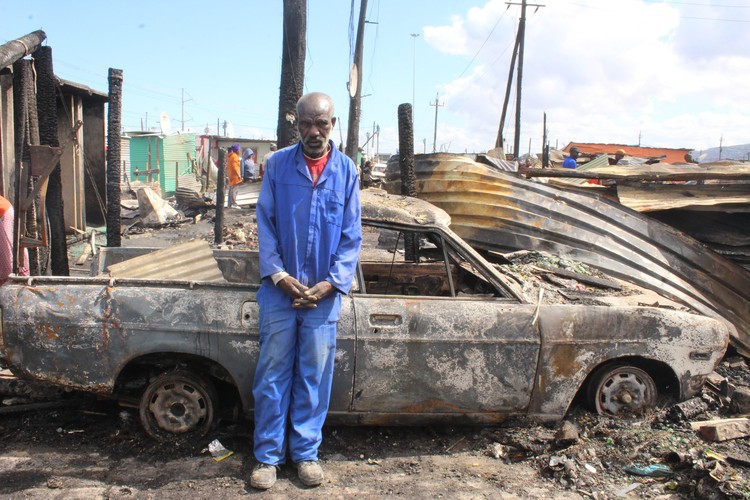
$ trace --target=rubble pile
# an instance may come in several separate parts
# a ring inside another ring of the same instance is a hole
[[[566,489],[590,498],[626,497],[629,493],[640,498],[672,494],[694,498],[750,498],[750,397],[750,369],[743,358],[733,357],[723,362],[699,397],[674,405],[667,405],[649,414],[620,417],[605,417],[577,408],[553,430],[543,426],[512,423],[509,427],[491,432],[492,441],[485,451],[488,455],[507,462],[532,461],[542,476]],[[711,427],[712,433],[702,430]],[[736,403],[738,393],[741,404]]]

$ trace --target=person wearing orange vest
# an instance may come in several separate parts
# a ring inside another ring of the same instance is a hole
[[[10,202],[2,196],[0,196],[0,284],[4,283],[13,270],[13,253],[14,217],[14,210]],[[28,254],[24,249],[24,260],[23,264],[18,266],[18,275],[23,276],[29,276]]]
[[[241,167],[241,161],[239,156],[240,146],[239,144],[233,144],[229,149],[229,153],[226,161],[229,190],[228,199],[228,206],[231,208],[237,208],[236,198],[239,186],[243,181]]]

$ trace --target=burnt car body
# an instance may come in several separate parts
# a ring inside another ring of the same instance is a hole
[[[541,420],[561,419],[579,393],[599,412],[637,411],[654,404],[659,389],[683,400],[696,394],[725,352],[732,326],[726,322],[681,311],[647,307],[548,305],[524,298],[517,284],[449,230],[449,215],[426,202],[370,189],[362,193],[364,240],[356,284],[342,302],[329,421],[388,425],[454,421],[497,424],[510,416],[526,415]],[[2,316],[2,355],[18,376],[119,398],[122,403],[138,407],[144,428],[157,438],[186,433],[206,434],[218,412],[232,406],[250,417],[253,407],[251,388],[258,351],[258,308],[255,298],[257,283],[215,283],[119,278],[32,277],[12,279],[0,289]]]

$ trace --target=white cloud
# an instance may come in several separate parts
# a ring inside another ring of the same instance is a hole
[[[527,15],[522,101],[522,120],[521,152],[526,152],[531,137],[533,150],[540,151],[543,113],[547,112],[551,146],[564,146],[568,141],[637,144],[641,135],[643,146],[705,148],[717,145],[722,130],[731,131],[735,144],[750,142],[750,116],[741,109],[750,99],[750,91],[744,81],[750,72],[748,23],[724,21],[733,16],[718,7],[694,6],[689,10],[681,4],[622,0],[607,3],[593,0],[549,2],[536,13],[529,7]],[[424,27],[425,41],[441,52],[475,59],[470,70],[441,86],[441,97],[446,103],[446,117],[451,123],[467,129],[464,135],[452,129],[452,145],[457,151],[492,148],[497,131],[520,7],[507,8],[504,0],[492,0],[443,26]],[[505,137],[512,145],[515,86],[514,82]],[[750,20],[750,9],[734,9],[734,20]],[[736,39],[743,43],[745,51],[738,48]]]

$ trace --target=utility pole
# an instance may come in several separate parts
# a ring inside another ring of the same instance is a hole
[[[521,5],[521,16],[519,21],[519,25],[516,43],[517,59],[518,59],[516,85],[516,107],[515,126],[514,149],[514,154],[518,157],[520,145],[521,125],[522,77],[523,79],[523,61],[525,41],[526,8],[529,6],[536,7],[535,11],[544,6],[540,4],[528,4],[526,0],[521,0],[521,4],[509,2],[506,2],[507,5]],[[496,142],[501,141],[500,136]],[[507,83],[510,85],[510,81]]]
[[[718,160],[719,159],[720,160],[722,159],[723,147],[723,134],[720,138],[719,156]]]
[[[437,126],[438,108],[443,106],[444,104],[443,103],[439,103],[438,98],[439,94],[436,94],[436,99],[434,103],[430,103],[431,106],[435,106],[435,118],[434,129],[433,148],[432,152],[435,153],[436,151],[436,134]]]
[[[377,124],[375,133],[377,134],[376,139],[376,157],[378,161],[380,161],[379,152],[379,144],[380,130],[380,126],[378,125]]]
[[[354,82],[350,77],[349,87],[350,101],[348,123],[347,141],[345,150],[345,154],[348,156],[359,166],[357,159],[359,136],[359,124],[361,109],[362,69],[362,62],[363,42],[367,4],[367,0],[361,0],[355,48],[353,65],[351,73],[354,77]]]
[[[181,130],[184,131],[185,129],[184,122],[185,124],[184,112],[184,108],[185,102],[190,101],[193,99],[191,98],[186,100],[185,97],[185,91],[183,87],[182,89],[181,110]]]

